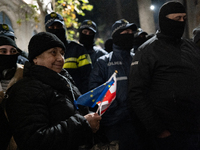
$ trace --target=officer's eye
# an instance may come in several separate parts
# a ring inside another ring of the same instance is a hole
[[[0,49],[0,54],[6,54],[7,52],[8,51],[4,49]]]
[[[18,53],[19,52],[15,49],[11,49],[10,53],[13,54],[13,55]]]

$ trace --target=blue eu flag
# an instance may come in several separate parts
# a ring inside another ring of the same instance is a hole
[[[101,101],[103,97],[104,97],[106,93],[112,85],[114,83],[114,79],[112,77],[112,81],[111,79],[110,81],[105,83],[90,91],[80,96],[77,100],[78,101],[74,101],[76,106],[77,106],[77,104],[85,106],[91,107],[93,108],[97,103],[97,102]]]

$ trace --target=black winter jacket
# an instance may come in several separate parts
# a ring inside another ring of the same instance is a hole
[[[98,86],[106,82],[116,70],[118,71],[117,76],[117,85],[116,98],[108,109],[103,116],[102,121],[101,119],[101,124],[105,126],[110,126],[130,119],[129,112],[127,104],[127,93],[128,79],[127,77],[129,73],[130,67],[131,62],[134,55],[133,53],[130,53],[130,51],[122,50],[117,46],[113,44],[113,51],[108,54],[103,56],[98,59],[91,73],[90,78],[89,85],[90,89],[96,88]]]
[[[77,88],[73,85],[69,76],[66,71],[62,72],[64,76],[49,69],[45,67],[31,64],[27,62],[24,69],[24,78],[18,82],[9,89],[7,93],[6,110],[8,117],[13,133],[15,140],[20,150],[76,150],[81,145],[85,145],[89,144],[92,140],[92,131],[86,119],[82,116],[89,112],[86,108],[81,112],[76,110],[73,103],[73,97],[72,92],[70,87],[72,87],[75,98],[77,98],[80,94]]]
[[[156,33],[158,34],[148,41],[139,48],[131,65],[131,69],[129,79],[129,95],[130,105],[144,124],[148,131],[154,134],[160,134],[163,130],[186,132],[199,132],[200,130],[200,67],[200,52],[191,41],[183,39],[179,40],[172,39],[160,33]]]

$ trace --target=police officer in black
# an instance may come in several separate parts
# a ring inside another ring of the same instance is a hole
[[[106,55],[100,57],[97,61],[92,71],[91,72],[89,85],[90,89],[92,89],[106,82],[115,71],[116,70],[118,71],[117,76],[117,86],[116,97],[110,106],[103,115],[101,122],[101,131],[105,134],[109,141],[119,141],[119,150],[138,150],[139,144],[138,146],[137,135],[133,122],[136,122],[131,116],[128,108],[127,99],[127,94],[128,78],[131,62],[134,54],[129,51],[133,48],[133,40],[134,36],[133,33],[137,30],[137,26],[133,23],[129,23],[126,19],[122,19],[115,22],[112,27],[112,31],[111,35],[113,40],[113,51]]]
[[[8,24],[0,24],[0,35],[3,35],[8,37],[15,41],[16,37],[14,33],[14,31],[10,25]],[[17,63],[20,64],[24,64],[27,60],[28,62],[27,56],[28,58],[28,54],[24,51],[21,51],[20,55],[18,57]]]
[[[87,50],[87,51],[89,54],[91,58],[93,66],[95,65],[96,61],[99,57],[104,55],[108,53],[107,52],[101,48],[96,46],[95,45],[95,40],[94,40],[97,30],[97,28],[96,23],[90,20],[84,20],[81,25],[79,29],[79,42],[84,45],[84,46]]]

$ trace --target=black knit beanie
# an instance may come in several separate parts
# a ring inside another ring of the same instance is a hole
[[[9,37],[4,35],[0,35],[0,46],[7,45],[9,45],[15,47],[20,54],[21,54],[22,51],[18,48],[14,40],[13,40]]]
[[[30,62],[33,62],[33,59],[37,56],[41,54],[45,51],[52,48],[56,47],[60,47],[61,48],[65,51],[65,47],[62,41],[55,35],[51,33],[47,32],[41,32],[37,34],[32,37],[29,43],[28,48],[29,53],[28,58]]]

